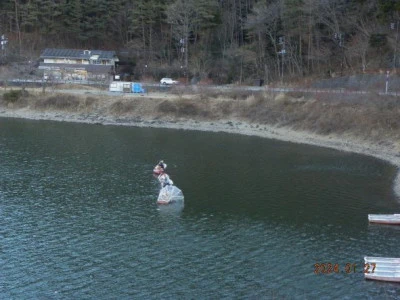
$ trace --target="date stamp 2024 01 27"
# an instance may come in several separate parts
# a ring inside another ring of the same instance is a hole
[[[317,274],[325,274],[340,273],[344,273],[348,274],[360,272],[363,273],[374,273],[376,267],[376,263],[364,263],[364,264],[363,268],[354,263],[347,263],[343,265],[345,266],[341,268],[340,264],[338,263],[315,263],[314,266],[314,273]]]

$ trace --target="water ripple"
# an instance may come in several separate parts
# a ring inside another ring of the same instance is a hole
[[[367,213],[395,212],[399,203],[391,191],[393,169],[376,161],[363,157],[348,155],[329,150],[268,141],[255,138],[190,132],[40,123],[6,123],[0,120],[9,129],[0,131],[0,281],[0,299],[64,299],[165,298],[326,299],[380,298],[395,299],[400,297],[400,293],[396,285],[365,281],[361,272],[350,274],[314,274],[314,263],[338,263],[343,271],[345,263],[353,263],[362,271],[363,256],[393,256],[400,252],[398,240],[400,228],[367,225]],[[152,164],[161,157],[170,159],[169,170],[173,179],[185,193],[185,205],[156,206],[159,184],[151,175]]]

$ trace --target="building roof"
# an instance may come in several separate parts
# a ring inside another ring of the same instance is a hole
[[[97,60],[117,58],[115,51],[92,50],[67,49],[46,48],[42,53],[40,57],[43,58],[60,58],[81,59],[85,59],[89,60],[92,57]]]
[[[40,63],[39,68],[39,69],[46,70],[56,69],[75,70],[85,70],[91,73],[109,73],[113,70],[112,65],[100,65],[80,64],[67,64],[47,63]]]

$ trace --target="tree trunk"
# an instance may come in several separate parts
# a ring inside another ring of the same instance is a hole
[[[17,33],[18,37],[18,41],[19,45],[18,54],[21,55],[22,43],[21,37],[21,33],[19,21],[18,9],[18,5],[19,5],[17,0],[14,0],[15,6],[15,17]]]

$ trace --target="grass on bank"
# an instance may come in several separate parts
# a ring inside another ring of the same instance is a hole
[[[107,97],[64,94],[37,94],[14,90],[3,93],[0,99],[0,106],[11,108],[17,108],[28,107],[35,110],[52,110],[76,113],[85,113],[131,118],[176,120],[185,119],[204,121],[212,121],[225,120],[272,125],[291,128],[295,130],[303,130],[323,135],[333,134],[354,136],[375,142],[385,143],[390,140],[400,146],[400,100],[394,97],[369,94],[364,95],[348,94],[337,94],[321,93],[314,95],[300,93],[274,94],[261,91],[257,92],[240,91],[242,92],[201,91],[193,94],[189,97],[184,97],[180,94],[169,94],[167,98],[156,99],[148,98]]]
[[[45,95],[26,91],[28,90],[11,90],[3,93],[0,98],[0,106],[17,109],[20,108],[28,107],[35,110],[52,110],[74,112],[80,112],[84,109],[92,107],[97,101],[96,97],[86,96],[78,96],[66,94],[49,94]]]

